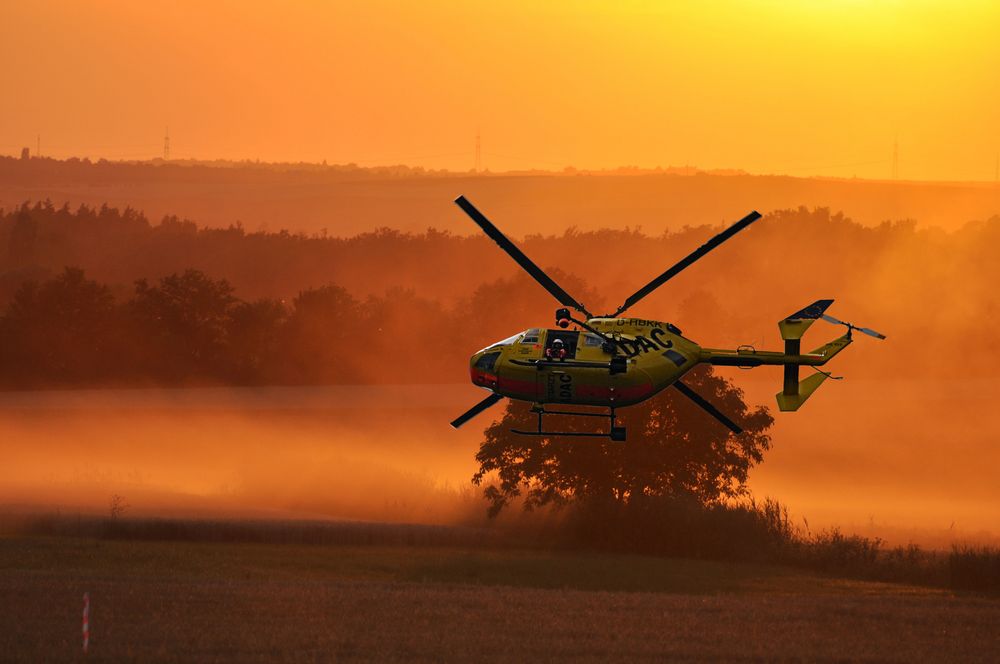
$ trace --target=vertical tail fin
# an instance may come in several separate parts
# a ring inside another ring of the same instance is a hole
[[[819,300],[781,320],[778,324],[782,338],[785,342],[785,355],[801,355],[801,338],[812,323],[819,319],[834,301],[833,299]],[[783,411],[793,411],[798,409],[826,378],[826,374],[818,373],[799,382],[799,364],[784,364],[783,390],[776,395],[779,407]]]
[[[834,301],[833,299],[819,300],[787,317],[778,323],[782,338],[786,341],[786,350],[788,341],[799,341],[811,324],[821,317]]]
[[[787,366],[786,369],[786,386],[785,391],[779,392],[776,396],[777,401],[780,411],[796,411],[808,398],[830,375],[823,372],[818,372],[801,381],[794,384],[794,392],[790,393],[787,392]],[[796,364],[796,373],[798,368]]]

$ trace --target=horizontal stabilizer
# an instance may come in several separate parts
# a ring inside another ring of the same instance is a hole
[[[820,356],[824,358],[822,364],[824,364],[853,342],[849,335],[844,335],[810,351],[809,355],[814,356]]]
[[[802,405],[828,377],[827,373],[817,372],[803,380],[797,384],[797,393],[791,394],[780,392],[776,395],[778,405],[780,411],[797,411]]]

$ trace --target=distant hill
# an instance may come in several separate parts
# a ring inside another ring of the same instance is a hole
[[[1000,188],[991,183],[944,183],[805,178],[735,174],[656,172],[584,174],[576,173],[477,175],[428,172],[403,166],[376,169],[301,164],[271,165],[231,162],[200,164],[105,162],[0,157],[0,206],[9,209],[27,200],[51,199],[54,204],[133,207],[155,221],[169,214],[185,217],[207,227],[226,227],[239,221],[248,230],[280,230],[347,237],[382,227],[421,232],[430,227],[465,234],[475,230],[451,203],[458,194],[465,194],[507,232],[519,237],[537,232],[560,233],[571,226],[580,229],[639,227],[655,236],[669,229],[737,219],[752,208],[764,212],[800,207],[826,207],[843,213],[863,225],[875,225],[885,220],[913,219],[922,224],[954,229],[971,220],[985,219],[1000,212]]]

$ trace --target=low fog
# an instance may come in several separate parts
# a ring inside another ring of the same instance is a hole
[[[483,518],[486,506],[468,480],[475,469],[474,455],[488,416],[458,432],[446,423],[482,395],[476,388],[461,384],[312,388],[223,388],[9,392],[0,396],[0,500],[6,512],[108,513],[112,495],[122,496],[133,516],[320,518],[449,523]],[[953,541],[993,541],[1000,518],[1000,492],[993,471],[1000,459],[995,441],[1000,427],[990,416],[988,395],[997,392],[994,381],[918,384],[853,375],[842,381],[828,381],[799,413],[777,413],[772,449],[750,477],[754,495],[775,497],[788,505],[798,526],[815,531],[832,526],[902,542],[943,545]],[[730,371],[751,403],[771,403],[780,375],[763,367],[752,372]],[[612,444],[579,439],[564,444]]]
[[[0,396],[0,452],[6,460],[0,471],[0,500],[12,507],[107,513],[111,495],[123,495],[132,515],[213,515],[372,519],[446,523],[455,517],[473,469],[476,431],[455,432],[447,425],[450,415],[478,392],[471,386],[396,387],[274,388],[232,388],[64,391],[7,393]]]

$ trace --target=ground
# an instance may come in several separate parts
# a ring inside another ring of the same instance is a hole
[[[839,580],[787,568],[631,556],[462,547],[256,544],[229,542],[126,541],[92,537],[10,536],[0,539],[0,598],[5,618],[0,637],[0,660],[35,662],[81,659],[82,593],[91,596],[91,649],[86,659],[98,661],[543,661],[744,660],[995,661],[1000,653],[1000,600],[907,586]]]

